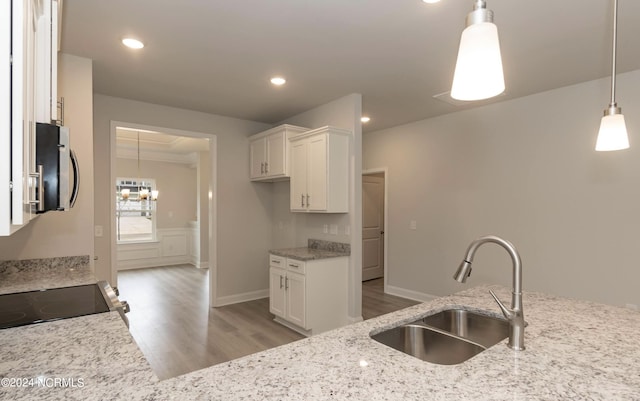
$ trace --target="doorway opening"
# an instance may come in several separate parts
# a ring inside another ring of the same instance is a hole
[[[117,285],[118,271],[163,266],[183,265],[204,270],[210,269],[207,281],[208,304],[213,306],[216,294],[216,241],[214,237],[216,220],[215,194],[216,188],[216,135],[130,123],[111,121],[111,180],[112,184],[111,219],[111,282]]]
[[[364,171],[362,177],[362,267],[362,280],[366,281],[384,278],[386,287],[386,237],[385,233],[386,221],[386,169],[377,169]]]

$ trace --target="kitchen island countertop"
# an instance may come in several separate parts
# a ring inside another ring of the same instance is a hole
[[[10,366],[0,364],[4,377],[16,374],[30,376],[46,370],[48,375],[99,378],[105,357],[125,362],[128,374],[115,382],[108,376],[102,384],[91,379],[83,388],[39,389],[37,394],[52,399],[114,399],[143,400],[194,399],[231,401],[246,400],[503,400],[640,400],[640,313],[627,309],[529,292],[524,293],[525,318],[529,324],[525,332],[526,351],[516,352],[508,348],[505,340],[461,364],[448,366],[427,363],[373,341],[369,334],[451,307],[485,310],[497,316],[498,310],[487,289],[494,289],[499,297],[508,301],[511,291],[497,286],[481,286],[372,319],[174,378],[158,382],[148,371],[148,365],[126,341],[118,340],[124,346],[113,354],[102,348],[110,336],[129,336],[125,326],[120,322],[119,331],[100,334],[90,327],[70,332],[60,346],[48,338],[43,325],[34,325],[42,328],[42,339],[31,344],[34,348]],[[77,357],[86,359],[86,365],[51,363],[61,351],[64,355],[81,343]],[[13,388],[2,388],[3,396],[9,399],[32,399],[35,393]],[[87,339],[102,335],[93,351]],[[12,343],[27,350],[27,344],[17,338]],[[140,364],[139,371],[134,368],[136,359]]]

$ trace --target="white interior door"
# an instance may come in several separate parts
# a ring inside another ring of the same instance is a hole
[[[362,277],[363,281],[383,277],[384,273],[384,188],[385,181],[383,176],[363,175],[362,189],[363,231],[362,236],[363,244],[362,248],[363,252],[362,262],[363,266],[362,271]]]

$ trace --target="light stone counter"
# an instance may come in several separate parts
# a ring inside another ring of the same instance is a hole
[[[503,299],[508,300],[511,292],[501,287],[477,287],[450,297],[446,297],[250,356],[141,388],[132,394],[132,399],[145,400],[158,399],[255,400],[474,400],[640,400],[640,313],[631,310],[525,292],[524,297],[525,318],[529,324],[525,336],[527,350],[517,353],[506,347],[506,340],[459,365],[447,366],[431,364],[389,348],[370,339],[369,334],[455,305],[497,312],[497,308],[487,291],[491,288]]]
[[[50,322],[0,330],[1,357],[0,362],[0,377],[4,379],[0,388],[0,400],[81,400],[126,399],[129,392],[138,385],[147,385],[158,381],[140,350],[128,331],[118,312],[109,312]],[[40,387],[29,383],[20,387],[15,383],[5,382],[12,379],[35,379],[42,383]],[[66,380],[64,386],[61,381],[57,386],[55,380]]]
[[[0,261],[0,294],[4,294],[70,286],[92,284],[96,282],[90,263],[88,254],[83,256],[59,257],[52,258],[8,261]]]
[[[337,257],[350,256],[350,244],[341,243],[312,239],[308,239],[308,246],[304,247],[280,249],[273,249],[268,252],[271,254],[303,261],[331,258]]]
[[[48,399],[201,400],[290,400],[301,401],[324,400],[559,400],[640,400],[640,313],[621,308],[527,292],[523,296],[525,318],[529,324],[525,332],[526,351],[516,352],[506,347],[506,340],[459,365],[446,366],[427,363],[389,348],[370,339],[369,334],[451,307],[486,310],[496,315],[499,311],[487,291],[491,287],[504,301],[510,298],[509,290],[496,286],[476,288],[269,350],[161,382],[156,382],[123,325],[92,322],[101,315],[88,316],[83,325],[61,334],[64,323],[83,318],[18,328],[30,331],[28,336],[19,335],[0,338],[4,355],[0,364],[1,376],[45,374],[84,377],[87,382],[83,388],[41,389],[29,394],[25,389],[3,388],[1,398],[34,400],[34,395]],[[109,361],[120,361],[121,371],[111,372]],[[119,320],[117,314],[102,314],[108,319]]]

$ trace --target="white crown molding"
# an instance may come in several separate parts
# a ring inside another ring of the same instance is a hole
[[[174,163],[193,165],[193,164],[197,164],[198,157],[196,152],[185,154],[180,154],[163,151],[141,149],[139,154],[140,160],[154,161]],[[135,148],[131,148],[123,146],[117,146],[117,158],[138,160],[138,150]]]

